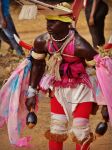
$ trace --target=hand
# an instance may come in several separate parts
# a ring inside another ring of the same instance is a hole
[[[27,98],[25,104],[27,108],[28,111],[31,111],[32,108],[35,109],[36,103],[36,96],[32,96],[34,97]]]
[[[7,27],[7,23],[5,19],[3,19],[2,18],[1,23],[2,28],[6,28]]]
[[[89,21],[89,25],[92,26],[94,25],[94,17],[92,16],[90,16]]]

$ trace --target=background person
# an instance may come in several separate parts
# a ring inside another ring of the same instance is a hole
[[[105,25],[105,18],[108,13],[108,5],[102,0],[87,0],[87,4],[85,9],[85,13],[87,22],[92,38],[93,45],[96,49],[97,47],[98,46],[103,46],[105,43],[104,29]]]
[[[24,51],[23,51],[21,46],[19,46],[17,42],[15,40],[13,34],[19,35],[18,34],[16,30],[11,16],[10,13],[9,6],[10,8],[10,0],[0,0],[0,21],[2,28],[3,31],[9,40],[11,44],[16,51],[18,55],[24,55]]]
[[[13,46],[11,45],[10,41],[6,35],[5,34],[3,30],[2,29],[1,27],[0,29],[0,49],[1,47],[2,41],[6,42],[9,46],[8,50],[13,50]]]

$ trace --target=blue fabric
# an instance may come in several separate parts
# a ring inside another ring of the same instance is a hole
[[[19,46],[19,45],[15,40],[13,34],[16,34],[18,36],[17,32],[14,25],[13,21],[11,17],[9,8],[10,6],[10,0],[2,0],[2,8],[3,16],[4,16],[7,23],[7,27],[6,28],[2,28],[3,32],[4,32],[8,39],[11,44],[11,45],[16,51],[18,55],[23,55],[24,53],[22,49],[23,48]]]
[[[9,15],[5,17],[5,18],[7,22],[7,27],[2,29],[3,30],[5,34],[8,38],[11,44],[16,51],[18,55],[20,55],[24,54],[24,53],[21,46],[19,46],[19,44],[15,41],[13,33],[14,34],[18,35],[17,34],[17,33],[12,19],[10,15],[9,13]]]
[[[9,12],[10,0],[2,0],[2,7],[3,15],[5,16],[9,15]]]

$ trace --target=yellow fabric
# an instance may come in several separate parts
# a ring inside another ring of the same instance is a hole
[[[51,20],[58,20],[64,22],[65,22],[68,23],[66,22],[71,23],[72,21],[72,19],[70,17],[66,16],[56,16],[52,15],[48,15],[44,17],[46,17],[46,19]]]

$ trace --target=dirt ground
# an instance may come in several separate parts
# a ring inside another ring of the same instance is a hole
[[[32,137],[32,142],[31,140],[32,147],[28,148],[21,148],[13,147],[9,142],[7,131],[7,127],[5,126],[4,128],[0,129],[0,150],[21,150],[19,149],[28,150],[47,150],[48,148],[47,141],[44,136],[44,132],[48,129],[49,125],[50,118],[49,103],[49,98],[45,96],[40,96],[39,108],[38,117],[38,122],[35,128],[31,130],[30,130],[26,127],[22,135],[31,135]],[[18,4],[18,7],[13,7],[11,10],[12,16],[14,20],[17,30],[21,38],[25,41],[30,44],[33,44],[33,42],[36,36],[37,36],[41,33],[45,32],[46,30],[45,26],[46,22],[43,16],[39,14],[36,20],[18,20],[18,15],[20,11],[20,8]],[[2,47],[0,51],[0,85],[2,85],[3,81],[8,78],[11,72],[17,65],[23,59],[20,59],[16,56],[14,54],[10,54],[7,49],[8,45],[4,43],[2,43]],[[91,145],[91,150],[112,150],[112,129],[109,124],[109,127],[107,133],[102,137],[96,141]],[[91,39],[85,19],[84,12],[83,10],[80,15],[79,20],[77,25],[77,29],[79,32],[86,39],[92,44]],[[110,7],[108,16],[106,17],[105,28],[105,34],[106,40],[107,42],[109,38],[112,33],[112,3],[108,3]],[[91,116],[91,121],[92,131],[94,132],[96,126],[102,119],[101,115],[100,110],[100,108],[96,116]],[[73,143],[72,142],[70,138],[68,138],[64,145],[64,150],[75,150],[75,144]],[[26,56],[29,53],[25,50]]]

